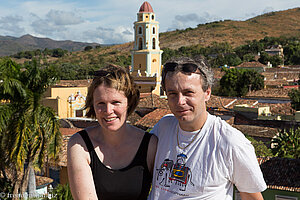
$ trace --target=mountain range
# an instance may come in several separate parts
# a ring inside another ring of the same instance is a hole
[[[20,51],[33,50],[39,49],[44,50],[45,48],[52,49],[59,48],[70,51],[78,51],[82,50],[87,46],[96,46],[100,44],[96,43],[90,43],[76,42],[68,40],[62,41],[58,41],[47,38],[39,38],[28,34],[17,38],[19,37],[5,36],[0,36],[0,56],[7,56],[20,52]]]

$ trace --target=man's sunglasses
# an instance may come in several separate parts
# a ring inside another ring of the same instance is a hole
[[[192,63],[187,63],[181,64],[170,62],[165,64],[163,69],[165,72],[170,71],[175,71],[176,68],[179,68],[180,71],[188,73],[193,73],[197,71],[198,67],[196,64]]]
[[[103,70],[99,70],[94,72],[94,76],[96,76],[103,77],[108,75],[112,73],[111,72]]]
[[[199,69],[200,72],[205,78],[206,76],[203,72],[201,68],[197,67],[199,66],[193,63],[188,63],[180,64],[173,62],[168,62],[170,63],[166,63],[163,68],[163,75],[165,76],[168,71],[174,72],[176,69],[176,68],[185,73],[197,73],[195,72]]]

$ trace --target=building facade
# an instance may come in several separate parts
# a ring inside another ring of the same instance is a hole
[[[156,17],[151,6],[148,2],[144,2],[140,8],[137,14],[137,20],[134,24],[134,49],[131,51],[132,57],[131,73],[135,81],[138,86],[141,93],[147,93],[152,92],[155,94],[160,95],[161,87],[160,88],[161,76],[161,70],[162,66],[161,59],[162,51],[159,46],[159,23],[156,19]]]

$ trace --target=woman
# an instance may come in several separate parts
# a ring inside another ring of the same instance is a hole
[[[139,129],[126,123],[127,117],[133,112],[137,105],[139,100],[139,91],[136,89],[132,79],[125,69],[117,66],[110,65],[94,73],[95,77],[88,90],[86,102],[87,116],[98,119],[99,126],[90,127],[73,135],[68,144],[68,172],[70,188],[74,199],[98,199],[105,200],[146,199],[149,192],[152,179],[152,174],[157,142],[156,136],[146,133]]]

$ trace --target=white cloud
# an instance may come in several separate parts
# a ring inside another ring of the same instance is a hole
[[[85,39],[86,40],[93,40],[103,44],[115,44],[122,43],[126,42],[133,41],[133,30],[130,29],[122,26],[121,26],[114,28],[115,29],[109,28],[98,27],[94,30],[90,30],[83,32],[83,35],[82,35]]]
[[[269,6],[265,8],[262,13],[264,14],[267,13],[274,11],[274,8]]]
[[[61,26],[62,25],[70,25],[79,24],[83,22],[83,19],[75,14],[76,13],[71,12],[67,12],[58,10],[50,10],[46,16],[47,17],[46,20],[53,23],[53,24]]]
[[[14,16],[11,15],[7,16],[1,17],[0,22],[0,30],[2,30],[7,34],[20,34],[24,33],[24,28],[19,25],[23,20],[24,19],[20,16],[16,15]]]
[[[194,13],[183,15],[177,15],[175,16],[173,22],[172,20],[172,25],[168,30],[180,29],[184,29],[188,27],[195,27],[199,24],[203,24],[209,22],[215,21],[219,19],[219,17],[210,15],[208,12],[204,12],[200,17],[198,14]]]

